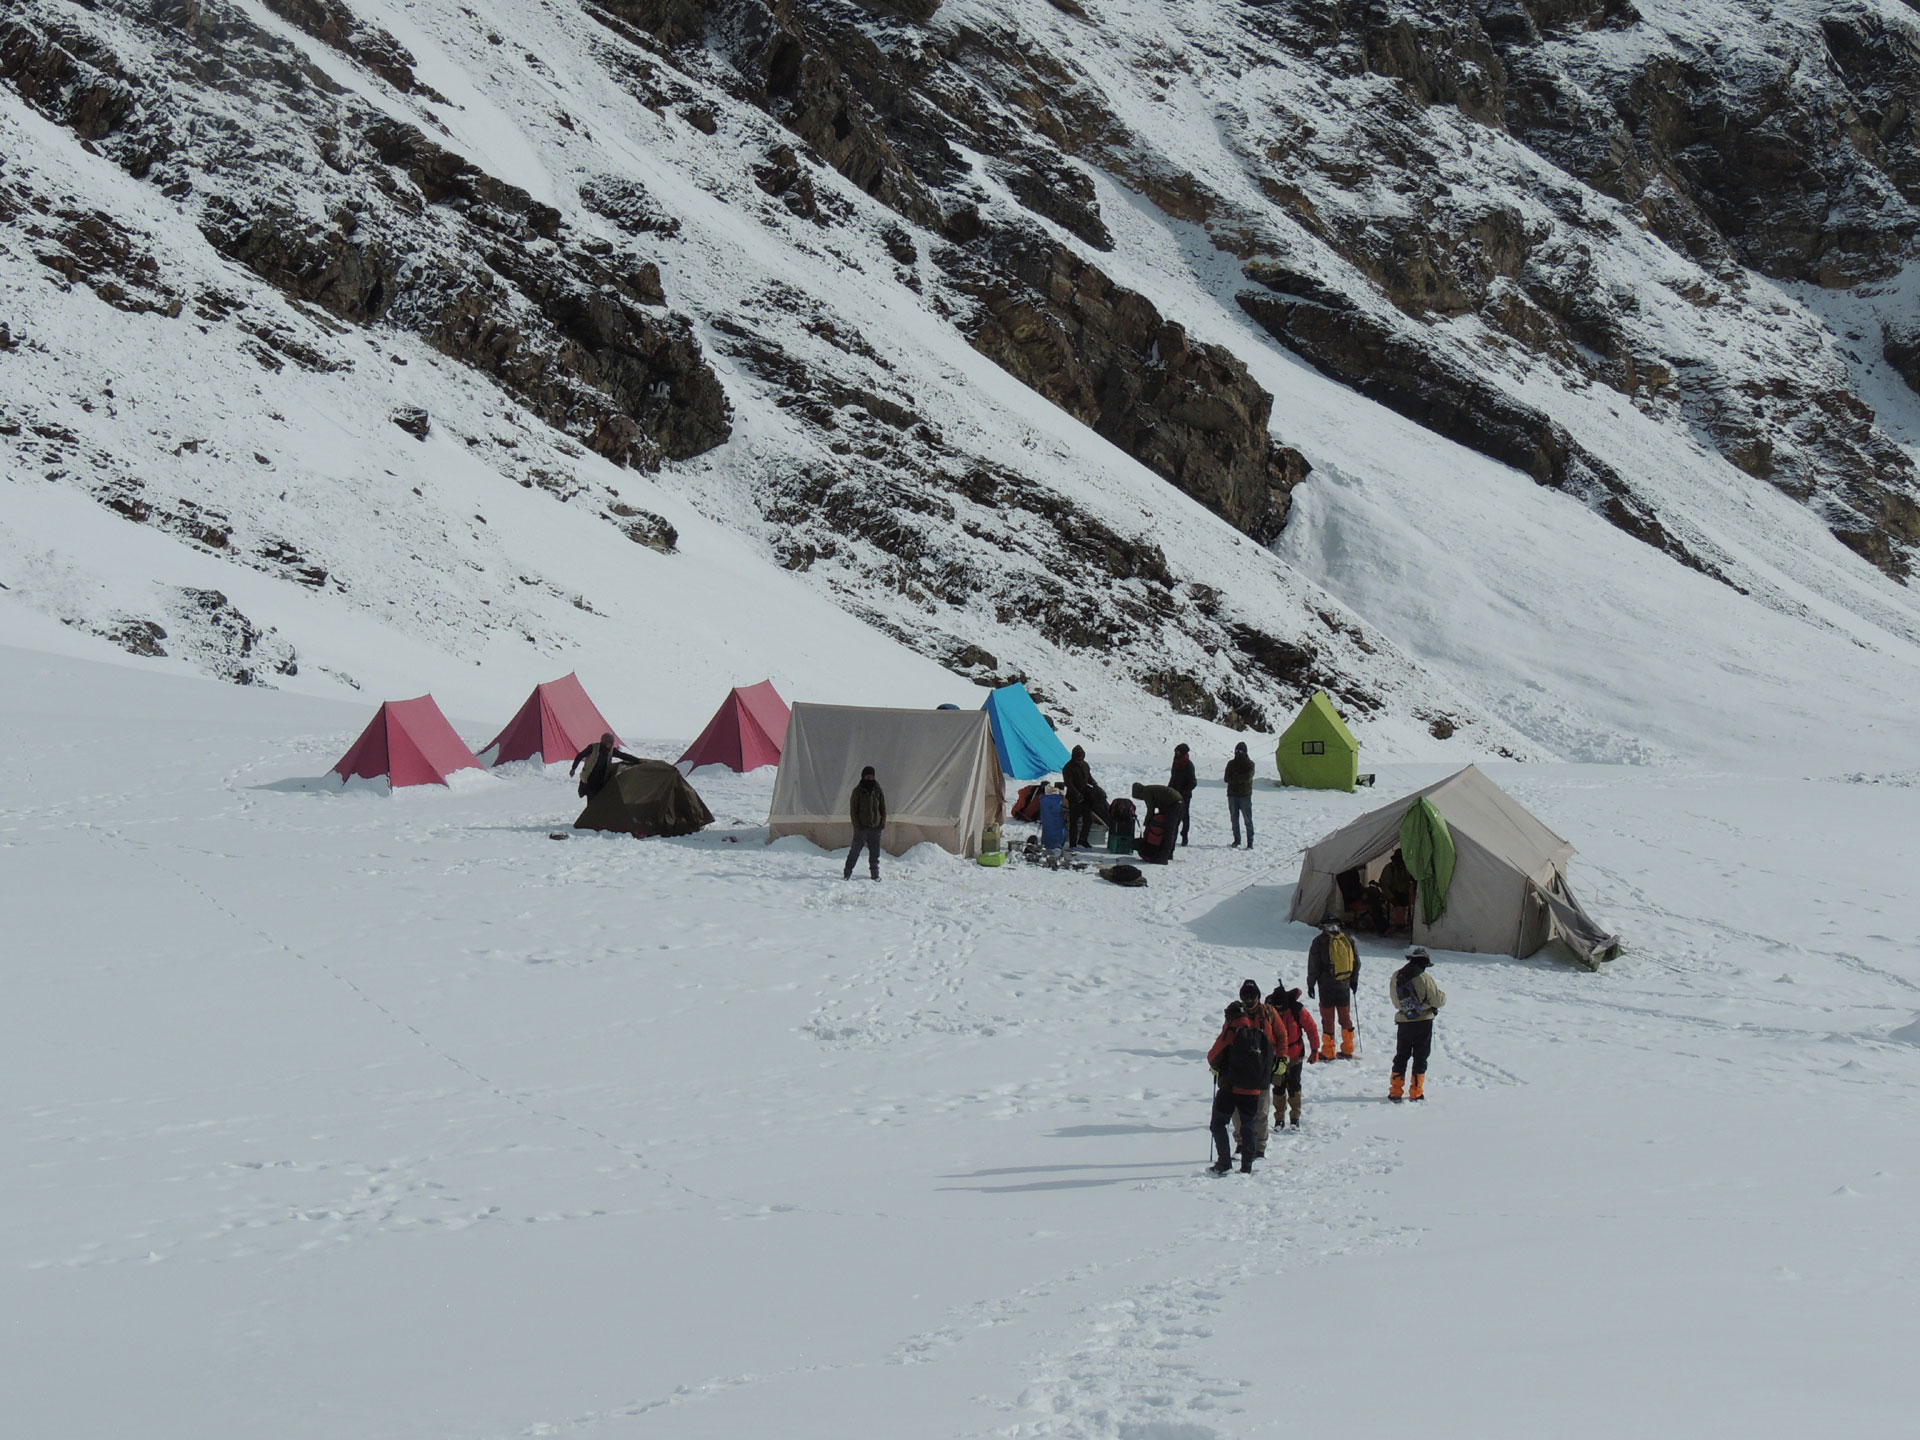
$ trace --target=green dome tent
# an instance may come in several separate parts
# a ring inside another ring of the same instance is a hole
[[[1354,791],[1358,777],[1358,743],[1341,719],[1325,691],[1316,691],[1280,737],[1276,750],[1276,761],[1282,784],[1307,788],[1324,788]]]

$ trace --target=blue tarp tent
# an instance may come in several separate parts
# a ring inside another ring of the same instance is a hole
[[[1068,749],[1060,742],[1022,684],[1015,684],[992,691],[982,708],[987,712],[1003,774],[1012,779],[1034,780],[1059,771],[1070,758]]]

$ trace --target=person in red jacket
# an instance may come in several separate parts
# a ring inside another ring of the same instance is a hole
[[[1299,1128],[1302,1105],[1302,1065],[1316,1063],[1322,1058],[1319,1033],[1311,1013],[1302,1003],[1300,989],[1285,987],[1283,980],[1277,980],[1275,991],[1267,997],[1266,1006],[1275,1017],[1281,1035],[1279,1052],[1286,1061],[1285,1070],[1277,1073],[1272,1097],[1274,1129],[1287,1127],[1290,1111],[1292,1128]]]
[[[1255,980],[1247,979],[1242,982],[1239,992],[1240,1003],[1247,1018],[1264,1031],[1271,1046],[1276,1065],[1284,1053],[1284,1035],[1278,1015],[1271,1006],[1260,1001],[1260,988]],[[1255,1159],[1264,1158],[1269,1137],[1271,1108],[1269,1093],[1263,1090],[1255,1115],[1250,1142],[1244,1124],[1236,1121],[1235,1134],[1243,1150],[1251,1150]]]
[[[1217,1080],[1209,1125],[1217,1158],[1211,1170],[1220,1175],[1232,1169],[1232,1151],[1227,1118],[1237,1115],[1241,1138],[1241,1173],[1251,1174],[1256,1153],[1248,1144],[1263,1097],[1271,1084],[1274,1056],[1271,1032],[1248,1015],[1242,1003],[1236,1000],[1226,1008],[1225,1023],[1208,1053],[1208,1062]]]

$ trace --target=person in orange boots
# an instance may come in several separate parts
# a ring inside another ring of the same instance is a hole
[[[1308,959],[1306,992],[1310,997],[1318,995],[1321,1018],[1321,1059],[1330,1060],[1336,1056],[1334,1033],[1336,1018],[1340,1029],[1339,1059],[1354,1059],[1355,1033],[1351,1003],[1359,985],[1360,963],[1354,943],[1338,922],[1329,922],[1311,944]]]
[[[1424,1099],[1424,1080],[1432,1043],[1435,1017],[1445,1003],[1445,996],[1428,972],[1432,962],[1426,947],[1416,945],[1408,949],[1405,963],[1391,976],[1389,988],[1396,1022],[1397,1037],[1388,1099],[1400,1102],[1410,1060],[1412,1068],[1411,1087],[1404,1090],[1404,1098],[1416,1101]]]

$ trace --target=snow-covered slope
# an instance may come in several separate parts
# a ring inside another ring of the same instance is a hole
[[[1631,205],[1541,158],[1539,137],[1393,72],[1372,22],[1306,45],[1293,9],[1166,8],[959,1],[912,20],[836,6],[550,6],[482,15],[452,3],[150,7],[33,0],[8,21],[0,246],[0,448],[8,459],[0,596],[121,644],[257,683],[448,690],[456,708],[491,711],[532,678],[580,667],[599,694],[648,696],[663,729],[684,728],[722,684],[773,672],[790,692],[927,698],[946,681],[910,649],[966,682],[1026,676],[1057,718],[1111,744],[1159,743],[1169,723],[1273,729],[1309,687],[1333,688],[1379,758],[1457,753],[1652,758],[1706,746],[1771,747],[1813,718],[1791,694],[1803,657],[1876,721],[1910,705],[1917,612],[1908,591],[1833,538],[1899,566],[1902,533],[1844,508],[1906,493],[1898,449],[1838,401],[1853,375],[1813,296],[1640,227]],[[1591,49],[1682,44],[1689,23],[1651,13],[1540,44],[1576,68]],[[1563,315],[1531,338],[1495,324],[1555,293],[1612,296],[1615,350]],[[1631,696],[1650,685],[1700,698],[1672,734],[1638,722]],[[1732,413],[1771,432],[1771,482],[1730,464]],[[1419,236],[1432,241],[1405,273],[1367,260],[1367,236]],[[1348,343],[1412,347],[1413,369],[1347,373]],[[1766,739],[1716,722],[1734,708],[1782,717]],[[1466,376],[1467,389],[1414,415],[1419,385]]]
[[[1496,766],[1498,780],[1580,848],[1571,878],[1633,952],[1597,976],[1552,961],[1442,955],[1445,1007],[1425,1103],[1386,1105],[1388,951],[1366,947],[1360,1061],[1309,1070],[1302,1131],[1274,1141],[1254,1176],[1206,1177],[1207,1046],[1242,975],[1300,983],[1307,930],[1286,924],[1291,851],[1380,797],[1260,790],[1258,851],[1230,851],[1218,784],[1200,790],[1193,845],[1141,891],[1023,865],[992,871],[919,850],[868,885],[798,839],[764,845],[768,775],[702,783],[718,825],[680,842],[547,834],[577,803],[560,776],[382,797],[280,788],[323,767],[355,733],[362,706],[0,649],[0,858],[9,891],[8,1003],[0,1009],[0,1322],[8,1337],[7,1421],[18,1434],[213,1440],[457,1437],[1089,1437],[1164,1440],[1405,1433],[1413,1373],[1421,1433],[1435,1437],[1903,1434],[1915,1245],[1911,1136],[1920,1082],[1906,787],[1664,766]],[[1102,764],[1109,783],[1161,773],[1157,754]],[[1407,765],[1381,775],[1394,794],[1441,772]]]

